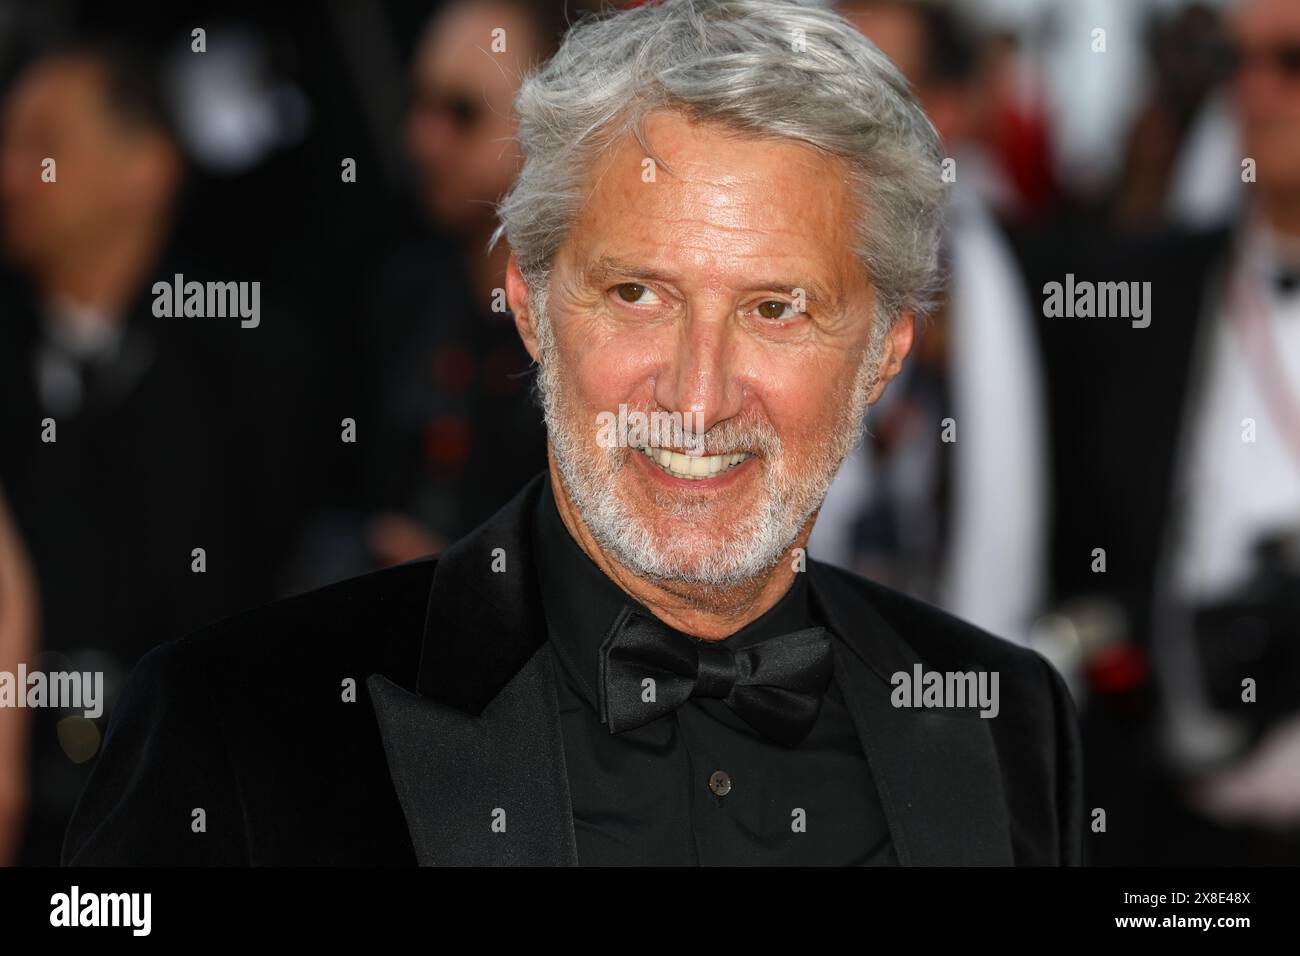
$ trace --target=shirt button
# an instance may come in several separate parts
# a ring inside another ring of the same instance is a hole
[[[731,789],[731,779],[725,771],[717,770],[709,777],[708,784],[711,791],[716,795],[721,797],[727,795]]]

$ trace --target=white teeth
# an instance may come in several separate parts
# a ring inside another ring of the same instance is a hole
[[[704,456],[689,456],[663,448],[652,448],[647,446],[640,449],[649,459],[673,476],[695,480],[710,478],[726,472],[752,455],[743,452],[724,455]]]

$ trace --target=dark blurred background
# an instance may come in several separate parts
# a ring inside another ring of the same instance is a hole
[[[149,646],[270,599],[439,550],[486,518],[545,463],[545,435],[530,396],[529,361],[499,294],[508,249],[485,253],[497,201],[519,169],[510,104],[521,73],[550,54],[566,24],[596,4],[517,0],[186,4],[183,11],[145,3],[0,2],[0,670],[102,670],[110,705],[99,719],[51,710],[0,710],[0,863],[56,864],[65,823],[98,752],[116,689]],[[890,54],[915,87],[952,157],[946,294],[827,497],[809,551],[927,599],[1047,656],[1067,678],[1084,721],[1093,864],[1300,863],[1300,170],[1300,3],[1290,0],[1201,3],[1161,0],[863,0],[833,5]],[[1044,306],[1046,285],[1076,281],[1150,283],[1150,324],[1055,316]],[[157,316],[154,284],[259,281],[261,319]]]

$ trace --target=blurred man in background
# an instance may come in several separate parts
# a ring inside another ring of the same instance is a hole
[[[1244,141],[1239,168],[1229,171],[1246,198],[1241,217],[1228,229],[1127,239],[1107,234],[1090,250],[1081,244],[1059,257],[1056,279],[1073,270],[1077,280],[1149,280],[1152,288],[1150,326],[1138,329],[1117,320],[1056,320],[1057,493],[1062,501],[1055,565],[1059,594],[1067,600],[1072,633],[1095,651],[1085,732],[1091,767],[1089,805],[1108,809],[1108,837],[1094,841],[1095,863],[1296,863],[1300,858],[1300,660],[1294,635],[1300,618],[1300,151],[1300,6],[1290,0],[1245,0],[1230,11],[1226,64]],[[1157,683],[1147,689],[1143,661],[1149,656]]]
[[[64,47],[36,57],[14,83],[3,105],[0,151],[0,233],[5,261],[16,270],[0,291],[0,404],[5,408],[0,473],[18,527],[30,548],[41,595],[43,670],[103,670],[108,699],[134,662],[150,646],[251,601],[259,586],[237,562],[235,538],[248,514],[235,476],[256,460],[239,441],[237,377],[213,323],[239,324],[239,320],[153,317],[151,284],[191,270],[168,258],[167,244],[184,169],[157,81],[138,51],[99,41]],[[25,861],[56,862],[64,824],[100,744],[101,722],[42,709],[35,715],[31,781],[33,810]],[[202,548],[205,568],[196,574],[194,549]]]
[[[20,663],[31,663],[36,653],[38,613],[35,585],[24,543],[20,539],[4,497],[0,493],[0,673],[16,674]],[[0,708],[0,867],[16,863],[22,838],[29,800],[28,785],[29,713],[19,708]]]
[[[1046,599],[1047,463],[1040,347],[1020,274],[1003,234],[988,209],[990,163],[975,143],[981,120],[980,60],[975,40],[955,11],[941,3],[904,0],[857,0],[837,7],[895,62],[912,83],[944,143],[952,166],[945,249],[950,273],[946,299],[918,335],[917,346],[893,390],[871,411],[867,441],[842,465],[810,540],[811,553],[933,602],[1001,636],[1024,642]]]
[[[487,518],[545,464],[545,436],[539,411],[528,398],[528,355],[520,343],[503,297],[506,249],[485,252],[494,224],[494,203],[509,189],[519,170],[513,103],[523,72],[552,53],[566,24],[563,0],[478,0],[447,4],[429,22],[416,49],[411,70],[412,94],[404,131],[416,195],[434,235],[401,251],[381,276],[371,310],[374,320],[370,380],[381,447],[368,463],[373,504],[380,512],[368,528],[369,545],[381,564],[396,563],[438,550]]]

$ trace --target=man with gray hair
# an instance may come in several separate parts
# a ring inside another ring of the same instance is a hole
[[[549,466],[493,518],[441,554],[277,603],[162,647],[136,669],[64,847],[69,863],[351,863],[669,865],[1068,865],[1081,863],[1080,766],[1075,714],[1062,682],[1044,659],[893,591],[808,558],[804,548],[829,483],[857,439],[865,411],[898,372],[936,282],[943,185],[936,135],[897,71],[855,28],[823,7],[772,0],[670,0],[580,19],[553,58],[524,81],[516,101],[524,167],[498,212],[511,253],[504,292],[532,358],[548,434]],[[203,807],[204,834],[193,832],[193,807]]]

